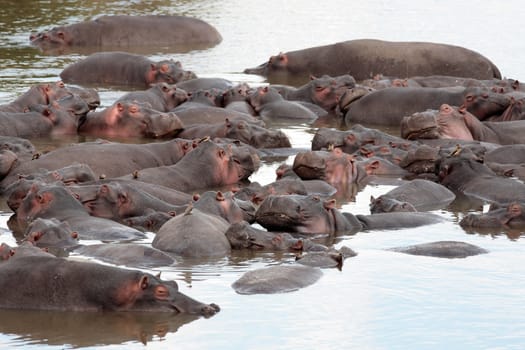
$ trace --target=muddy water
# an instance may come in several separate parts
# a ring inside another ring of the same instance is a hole
[[[179,261],[175,266],[159,268],[163,278],[177,280],[182,291],[199,300],[218,303],[223,311],[209,319],[161,315],[60,313],[0,311],[0,347],[47,348],[141,348],[164,349],[168,348],[201,349],[332,349],[336,348],[383,349],[521,349],[525,343],[523,295],[525,288],[525,247],[521,232],[497,232],[490,234],[468,234],[456,224],[469,211],[487,209],[482,205],[472,207],[458,201],[445,210],[437,211],[447,222],[416,229],[363,232],[337,239],[335,246],[347,245],[360,254],[347,261],[342,270],[326,270],[319,282],[305,289],[287,294],[244,296],[236,294],[230,286],[244,271],[294,260],[292,254],[244,253],[213,261]],[[34,83],[55,81],[65,65],[84,56],[79,54],[45,55],[29,45],[28,37],[31,32],[107,14],[182,14],[201,18],[216,26],[225,40],[212,49],[175,53],[167,49],[147,54],[153,59],[174,58],[201,76],[217,76],[256,85],[265,83],[261,77],[242,74],[243,69],[257,65],[278,52],[358,38],[440,42],[464,46],[488,56],[508,78],[525,79],[525,45],[521,20],[525,12],[520,1],[462,1],[335,1],[191,1],[13,1],[3,1],[0,19],[0,103],[8,103]],[[437,240],[459,240],[475,244],[489,250],[489,254],[458,260],[446,260],[411,256],[385,251],[389,247],[427,242]],[[390,190],[390,186],[368,186],[353,195],[338,198],[342,210],[367,214],[370,194],[376,196]],[[309,147],[314,129],[307,125],[281,126],[296,147]],[[250,179],[264,184],[273,181],[275,168],[282,162],[292,163],[293,159],[283,159],[262,166]],[[2,203],[0,242],[16,243],[6,224],[10,214]],[[82,139],[33,140],[41,151]],[[103,106],[109,105],[125,91],[99,89]]]

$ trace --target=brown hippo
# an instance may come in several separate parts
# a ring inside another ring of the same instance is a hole
[[[27,112],[0,112],[0,135],[27,138],[67,135],[76,135],[78,124],[76,118],[72,112],[62,107],[56,101],[48,105],[32,105]]]
[[[176,281],[164,281],[153,275],[136,270],[130,270],[88,262],[72,261],[46,254],[22,254],[18,257],[16,251],[14,256],[0,266],[0,283],[4,285],[15,284],[18,288],[1,288],[0,293],[0,309],[28,309],[70,311],[130,311],[187,313],[210,317],[220,310],[216,304],[203,304],[179,292]]]
[[[71,94],[70,90],[66,88],[64,83],[61,81],[53,83],[49,83],[37,84],[30,87],[28,91],[25,92],[10,103],[2,105],[0,105],[0,111],[11,112],[24,112],[28,110],[30,106],[37,104],[40,105],[47,105],[63,97]]]
[[[465,88],[461,87],[439,88],[406,88],[400,89],[395,87],[377,90],[351,103],[348,107],[344,118],[347,127],[357,123],[398,126],[401,121],[405,116],[430,109],[436,109],[444,103],[456,106],[460,105],[464,102]]]
[[[210,140],[205,140],[199,144],[199,146],[189,153],[175,165],[150,168],[144,169],[126,176],[120,177],[122,179],[135,180],[153,184],[157,184],[185,192],[190,192],[201,189],[200,190],[235,184],[248,178],[255,170],[254,163],[250,161],[253,157],[248,157],[248,163],[245,162],[241,163],[241,159],[236,157],[230,146],[220,146]]]
[[[486,228],[501,229],[512,229],[516,228],[521,229],[525,226],[525,203],[521,200],[501,205],[493,204],[488,212],[479,214],[470,213],[464,217],[460,222],[460,226],[467,229],[482,229]]]
[[[38,46],[43,52],[59,53],[71,51],[94,52],[100,51],[105,48],[124,48],[128,49],[138,47],[159,48],[167,46],[178,51],[183,51],[213,46],[221,42],[222,38],[218,31],[211,25],[199,19],[189,17],[169,15],[151,15],[139,16],[118,15],[114,16],[101,16],[96,19],[53,28],[51,30],[30,35],[31,45]]]
[[[401,136],[409,140],[438,138],[445,139],[450,138],[470,141],[474,140],[505,145],[523,143],[523,133],[525,130],[525,121],[520,120],[503,122],[482,122],[477,118],[463,108],[453,107],[447,104],[443,104],[438,110],[429,110],[404,117],[401,123]]]
[[[130,144],[100,140],[61,147],[41,155],[30,161],[18,160],[0,184],[1,188],[5,190],[9,185],[17,181],[20,175],[26,176],[36,173],[41,173],[41,169],[52,171],[64,168],[82,159],[83,163],[91,168],[96,178],[111,178],[125,175],[140,169],[174,164],[194,148],[191,140],[176,138],[168,141],[139,144]]]
[[[370,209],[371,213],[389,212],[396,211],[423,211],[434,210],[443,208],[455,199],[455,194],[444,186],[434,182],[422,179],[415,179],[401,185],[390,191],[376,198],[371,197]]]
[[[171,85],[164,82],[154,84],[148,89],[144,91],[138,91],[130,92],[120,97],[117,101],[136,101],[150,104],[151,108],[163,112],[168,112],[188,99],[188,93],[175,85]]]
[[[52,185],[40,185],[34,184],[22,202],[16,213],[16,220],[20,228],[27,227],[28,224],[38,218],[48,219],[55,218],[60,221],[67,222],[73,231],[78,232],[80,239],[89,239],[125,241],[144,238],[146,236],[141,232],[111,220],[107,219],[90,216],[86,209],[73,196],[64,186]]]
[[[318,196],[292,195],[271,195],[266,197],[259,207],[256,213],[256,222],[267,229],[273,231],[296,232],[308,234],[325,234],[327,235],[349,233],[360,231],[362,227],[361,223],[352,215],[345,215],[338,210],[335,206],[335,200],[321,200]]]
[[[314,112],[295,101],[285,100],[283,96],[275,89],[271,87],[266,86],[264,87],[260,87],[250,94],[249,99],[250,103],[254,110],[263,120],[280,121],[295,120],[314,121],[318,116]]]
[[[197,124],[186,127],[176,136],[187,139],[209,137],[213,139],[218,138],[227,138],[240,141],[248,145],[258,148],[281,148],[292,147],[287,135],[280,130],[275,130],[260,126],[258,124],[249,122],[245,120],[236,119],[232,120],[226,118],[223,122],[207,124],[208,125]]]
[[[123,52],[98,52],[67,66],[60,74],[61,79],[67,83],[97,86],[122,87],[149,88],[151,84],[162,82],[172,84],[197,77],[193,72],[183,70],[181,62],[170,60],[164,60],[157,62],[151,60],[144,56]]]
[[[440,183],[453,191],[462,193],[468,196],[491,202],[502,203],[507,203],[513,201],[521,201],[525,196],[525,184],[514,179],[502,177],[497,175],[485,165],[471,159],[459,156],[451,156],[440,161],[437,171],[439,177]]]
[[[182,123],[174,113],[165,113],[153,109],[147,104],[130,101],[120,101],[101,111],[88,113],[86,117],[81,119],[78,126],[78,133],[82,135],[88,135],[108,137],[138,137],[159,138],[174,137],[183,127]]]
[[[168,221],[159,229],[152,243],[153,247],[163,251],[171,252],[184,257],[221,257],[230,253],[231,247],[225,233],[230,224],[223,218],[212,214],[208,214],[197,209],[190,208],[183,214],[176,216]]]
[[[351,40],[328,45],[309,48],[280,54],[271,57],[268,61],[254,68],[245,69],[244,73],[264,75],[271,83],[303,82],[311,75],[319,76],[325,74],[335,76],[343,74],[349,74],[359,81],[370,78],[378,74],[403,78],[421,75],[444,75],[482,79],[502,78],[497,67],[485,57],[476,52],[457,46],[426,42],[393,42],[369,39],[360,40]]]

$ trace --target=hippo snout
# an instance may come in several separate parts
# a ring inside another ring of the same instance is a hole
[[[220,311],[220,307],[216,304],[215,303],[211,303],[202,307],[201,311],[201,315],[207,318],[212,316],[216,314],[216,313]]]

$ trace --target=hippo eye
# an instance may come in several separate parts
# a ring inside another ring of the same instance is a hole
[[[466,96],[466,101],[468,102],[472,102],[474,99],[475,98],[471,95],[467,95],[469,96]]]
[[[135,113],[139,111],[138,110],[137,106],[130,106],[129,112],[130,111],[131,113]]]

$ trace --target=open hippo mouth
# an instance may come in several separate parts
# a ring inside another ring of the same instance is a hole
[[[425,111],[427,112],[416,113],[410,116],[404,117],[401,123],[401,137],[408,140],[425,139],[435,139],[440,138],[440,131],[436,117],[436,111]]]

